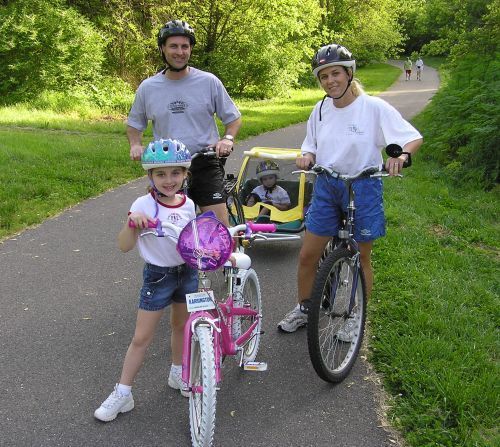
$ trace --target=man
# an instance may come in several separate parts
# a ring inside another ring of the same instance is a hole
[[[424,64],[422,58],[419,56],[415,64],[416,66],[416,72],[417,80],[420,81],[421,81],[421,75],[423,68]]]
[[[180,140],[187,146],[193,155],[208,146],[215,146],[218,157],[226,157],[232,152],[235,138],[241,125],[241,114],[229,96],[221,81],[215,75],[197,69],[188,65],[192,50],[196,42],[194,31],[188,23],[180,20],[174,20],[167,23],[160,29],[157,41],[160,54],[166,65],[165,69],[142,82],[137,90],[135,99],[128,117],[127,135],[130,145],[130,157],[134,160],[139,160],[143,150],[142,137],[150,119],[152,122],[154,139],[167,138]],[[224,163],[219,158],[199,156],[194,159],[190,167],[191,179],[189,186],[189,195],[202,211],[213,211],[222,222],[228,225],[228,220],[223,189]],[[216,124],[215,115],[219,118],[225,127],[223,137],[220,138]]]

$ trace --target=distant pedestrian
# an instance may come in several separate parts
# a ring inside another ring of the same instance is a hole
[[[416,67],[416,76],[418,81],[421,81],[421,74],[423,70],[424,65],[423,61],[420,56],[419,57],[415,63]]]
[[[411,78],[412,66],[412,62],[409,56],[406,61],[404,63],[404,67],[406,79],[406,81],[409,81]]]

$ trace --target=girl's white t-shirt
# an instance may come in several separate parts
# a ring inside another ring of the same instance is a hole
[[[177,238],[172,229],[164,228],[166,237],[160,237],[150,234],[138,237],[137,247],[141,256],[145,262],[155,265],[165,267],[170,267],[184,264],[183,260],[176,250]],[[187,223],[196,217],[195,210],[195,206],[192,200],[182,194],[182,201],[179,205],[173,206],[168,206],[158,201],[158,213],[157,217],[160,221],[172,223],[181,229],[185,227]],[[145,214],[152,219],[155,215],[156,211],[155,200],[151,193],[137,198],[130,207],[130,212],[140,212]],[[143,233],[151,230],[145,229],[140,232]]]
[[[318,120],[321,101],[316,104],[308,120],[306,137],[301,148],[302,153],[312,153],[316,155],[316,163],[328,167],[341,174],[354,175],[369,167],[381,166],[383,162],[382,151],[388,144],[397,144],[402,147],[408,143],[422,137],[420,133],[408,122],[401,115],[396,109],[382,99],[363,94],[346,107],[340,108],[335,107],[331,98],[325,100],[321,109],[322,121]]]

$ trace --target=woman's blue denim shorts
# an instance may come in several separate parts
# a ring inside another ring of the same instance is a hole
[[[155,311],[163,309],[173,302],[181,303],[186,301],[185,294],[196,292],[198,288],[198,279],[197,270],[193,269],[185,264],[172,267],[162,267],[146,263],[143,270],[143,285],[140,292],[139,308],[148,311]]]
[[[318,236],[337,236],[341,219],[347,210],[348,200],[348,192],[345,183],[326,174],[322,174],[317,177],[314,188],[313,198],[306,217],[306,230]],[[353,186],[355,194],[355,224],[354,239],[359,242],[366,242],[374,240],[385,235],[385,220],[383,202],[383,187],[381,179],[373,178],[364,178],[354,181]]]

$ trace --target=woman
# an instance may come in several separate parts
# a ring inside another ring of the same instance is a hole
[[[383,100],[365,94],[360,84],[354,77],[356,63],[350,52],[343,46],[332,44],[319,49],[312,61],[313,73],[326,93],[322,101],[318,102],[309,117],[306,136],[301,148],[302,156],[297,159],[297,166],[303,170],[315,163],[329,167],[340,174],[353,175],[367,168],[383,164],[382,149],[390,143],[399,144],[406,153],[414,154],[423,142],[419,132],[401,116],[399,112]],[[344,182],[322,174],[317,178],[313,198],[306,219],[306,230],[299,258],[298,273],[298,305],[277,325],[283,332],[293,332],[307,323],[307,301],[310,296],[318,262],[328,241],[338,232],[340,216],[347,206],[347,193]],[[367,179],[357,180],[354,185],[356,209],[356,222],[355,239],[359,242],[361,262],[365,277],[368,297],[371,293],[373,282],[371,255],[373,241],[385,234],[385,225],[381,179]],[[404,154],[397,158],[388,158],[385,165],[391,175],[399,174],[408,156]]]

